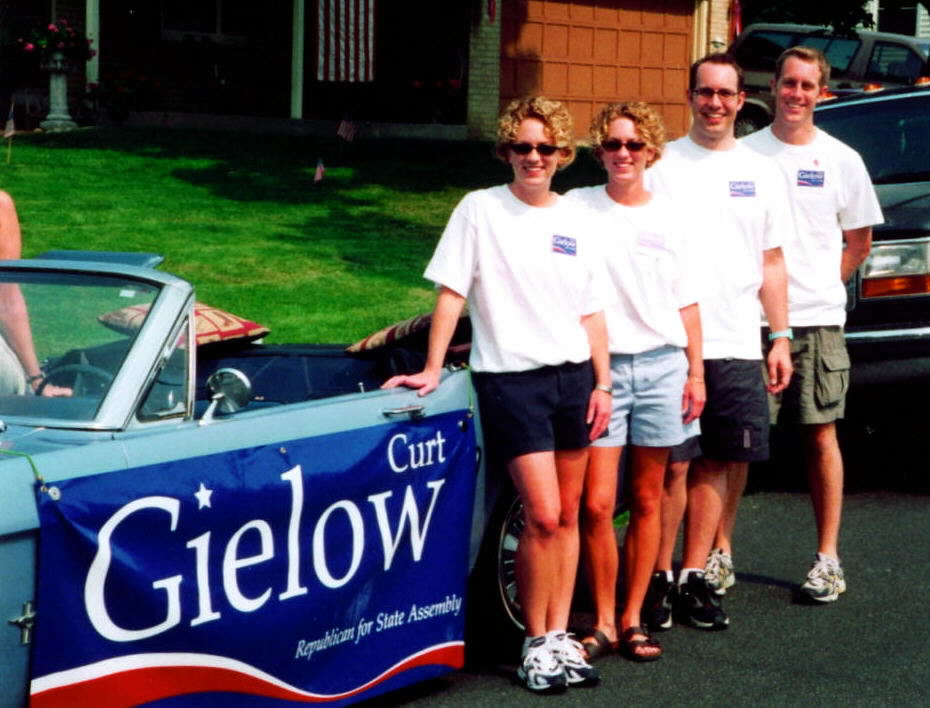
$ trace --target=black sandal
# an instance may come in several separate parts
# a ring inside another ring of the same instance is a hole
[[[591,661],[614,652],[618,649],[620,642],[611,642],[605,634],[599,630],[594,629],[588,637],[582,642],[582,646],[585,652],[587,661]]]
[[[644,627],[634,626],[627,629],[623,634],[619,643],[619,653],[629,660],[639,662],[648,662],[658,660],[662,655],[663,651],[660,642],[652,637]],[[645,648],[658,648],[658,652],[643,653],[641,650]],[[646,639],[633,639],[632,637],[638,634],[643,635]]]

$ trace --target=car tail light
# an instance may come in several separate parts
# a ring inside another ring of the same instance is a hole
[[[930,294],[930,239],[916,239],[914,240],[874,244],[870,254],[861,270],[862,278],[861,293],[863,298],[923,295]]]
[[[882,84],[870,82],[863,85],[863,92],[869,93],[879,91],[883,89]]]
[[[930,76],[921,76],[915,79],[914,85],[917,86],[930,85]]]

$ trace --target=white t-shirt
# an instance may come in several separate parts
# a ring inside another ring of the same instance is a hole
[[[523,203],[506,185],[468,193],[455,209],[425,272],[425,277],[468,298],[474,338],[469,362],[475,371],[500,372],[524,371],[548,365],[583,362],[590,358],[590,344],[580,317],[604,310],[605,271],[586,222],[587,211],[561,197],[553,206],[541,208]]]
[[[685,348],[688,339],[678,310],[698,301],[685,248],[685,225],[675,204],[663,196],[653,195],[648,203],[634,207],[620,205],[608,195],[605,186],[573,189],[565,195],[567,199],[576,200],[589,210],[593,227],[604,253],[608,279],[607,303],[605,311],[611,353],[636,354],[669,345]]]
[[[686,136],[667,144],[661,159],[646,172],[646,184],[650,191],[670,197],[690,227],[688,248],[699,283],[704,359],[735,358],[749,360],[762,358],[759,337],[759,291],[762,284],[764,251],[781,246],[783,237],[794,228],[784,182],[775,164],[739,143],[727,150],[707,150]]]
[[[789,279],[789,321],[792,326],[813,326],[844,325],[846,294],[840,271],[843,248],[843,231],[883,223],[883,216],[868,173],[859,154],[845,144],[821,130],[817,130],[813,142],[803,145],[793,145],[782,142],[767,127],[742,139],[748,147],[774,159],[781,171],[789,192],[797,228],[783,244]]]

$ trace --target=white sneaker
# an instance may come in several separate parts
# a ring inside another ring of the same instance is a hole
[[[569,686],[592,685],[600,680],[599,672],[586,661],[582,645],[565,632],[552,632],[547,635],[550,649],[553,655],[564,671],[566,680]]]
[[[818,552],[805,581],[801,586],[800,590],[802,594],[812,600],[819,602],[832,602],[837,600],[839,595],[846,591],[846,585],[845,576],[839,560]]]
[[[728,589],[735,584],[735,574],[731,555],[717,548],[712,550],[706,561],[704,572],[705,581],[710,589],[717,595],[724,595]]]
[[[517,676],[527,689],[537,692],[552,692],[565,690],[567,683],[567,678],[561,663],[557,660],[547,641],[548,636],[540,636],[533,639],[525,648],[521,663],[517,670]]]

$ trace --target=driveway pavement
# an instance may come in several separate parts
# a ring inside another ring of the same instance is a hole
[[[635,664],[614,656],[602,660],[603,685],[590,689],[575,689],[559,697],[535,696],[511,683],[512,667],[500,666],[476,672],[461,672],[367,704],[379,706],[410,704],[428,706],[510,706],[550,704],[588,706],[712,705],[717,706],[902,706],[930,704],[930,495],[865,490],[847,495],[842,540],[843,559],[849,590],[836,604],[821,606],[796,605],[793,594],[809,567],[815,548],[815,530],[807,494],[761,491],[747,494],[741,507],[735,541],[736,585],[728,593],[725,603],[732,625],[725,632],[707,633],[680,626],[660,635],[667,655],[653,664]],[[580,625],[590,621],[590,615],[581,610],[573,617]]]

